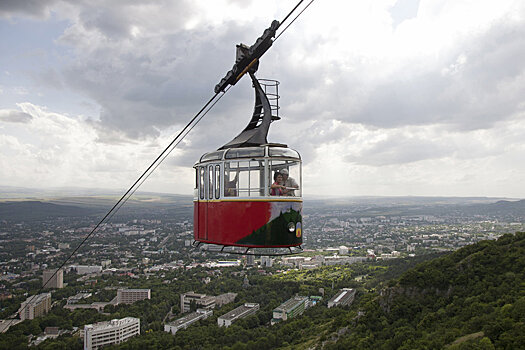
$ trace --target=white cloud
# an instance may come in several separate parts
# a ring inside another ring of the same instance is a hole
[[[65,186],[127,188],[161,151],[161,147],[168,144],[168,139],[165,135],[155,140],[144,140],[139,142],[108,145],[99,141],[99,132],[89,121],[65,116],[57,113],[49,112],[45,108],[28,103],[21,103],[20,107],[23,114],[32,116],[31,121],[22,125],[13,123],[0,128],[0,139],[2,151],[0,161],[3,170],[0,174],[0,183],[22,186],[42,186],[46,187]],[[160,168],[156,183],[146,184],[145,189],[175,191],[182,193],[191,193],[193,176],[187,167],[177,168],[172,165],[169,170]],[[184,173],[189,176],[183,177],[165,187],[172,180],[173,173]],[[170,156],[173,159],[177,157],[177,152]]]
[[[343,126],[348,132],[348,137],[335,142],[322,144],[317,147],[317,156],[303,168],[305,191],[308,195],[309,189],[315,189],[315,193],[343,193],[349,195],[432,195],[455,196],[497,196],[524,197],[525,193],[521,185],[525,176],[525,165],[519,159],[525,157],[525,147],[522,141],[525,134],[525,120],[521,119],[498,123],[494,129],[463,131],[455,131],[439,125],[410,127],[402,129],[371,129],[358,125],[349,125]],[[336,183],[338,190],[333,190]]]

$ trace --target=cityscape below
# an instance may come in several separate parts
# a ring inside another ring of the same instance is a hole
[[[304,251],[299,254],[281,257],[221,254],[204,246],[193,248],[191,197],[139,194],[130,201],[129,205],[102,226],[71,258],[63,268],[58,268],[93,228],[112,198],[96,196],[49,198],[0,202],[0,264],[1,332],[7,334],[29,321],[71,315],[77,320],[61,326],[59,321],[40,323],[48,326],[36,329],[28,335],[26,345],[48,344],[59,337],[81,341],[85,349],[98,349],[103,346],[122,343],[156,329],[178,338],[181,331],[212,319],[218,327],[227,327],[255,317],[258,323],[271,327],[302,315],[307,309],[315,307],[347,307],[353,303],[357,291],[369,289],[377,266],[387,266],[395,261],[414,261],[456,250],[483,240],[494,240],[506,233],[525,231],[524,201],[487,198],[396,198],[390,197],[305,200],[303,216],[304,230]],[[329,273],[349,267],[363,272],[348,279],[333,279],[326,284],[272,297],[250,294],[250,290],[270,282],[260,278],[286,279],[297,274],[320,270]]]

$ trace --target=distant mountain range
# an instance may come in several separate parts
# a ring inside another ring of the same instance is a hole
[[[83,197],[106,196],[112,196],[120,198],[126,191],[126,189],[114,190],[116,189],[90,188],[69,187],[49,188],[45,189],[37,188],[17,187],[11,186],[0,186],[0,201],[3,201],[11,199],[30,199],[37,200],[49,198],[70,197]],[[165,193],[157,193],[140,191],[139,194],[170,196],[181,196],[185,197],[191,195],[181,195]]]
[[[91,215],[96,213],[96,210],[69,205],[62,205],[37,201],[17,201],[15,202],[6,202],[0,203],[0,220],[19,221],[28,221],[52,219],[58,217],[77,217]]]
[[[507,215],[524,217],[525,213],[525,200],[518,200],[484,197],[421,197],[408,196],[404,197],[338,197],[328,198],[310,197],[304,198],[304,212],[320,210],[331,210],[338,211],[343,210],[353,216],[375,216],[382,215],[387,216],[432,215],[437,216],[454,214],[467,216],[478,215]],[[0,186],[0,220],[44,220],[56,217],[70,217],[94,215],[103,215],[117,202],[124,192],[113,191],[67,188],[43,190]],[[189,195],[183,195],[142,192],[136,192],[122,207],[118,213],[131,213],[138,210],[163,211],[176,211],[191,215],[193,205],[192,201],[193,197]]]
[[[51,219],[59,217],[77,217],[94,215],[101,216],[108,212],[122,196],[124,192],[99,190],[73,189],[41,190],[33,190],[25,188],[5,187],[0,187],[0,220],[19,221],[34,221]],[[159,212],[169,210],[182,211],[190,215],[192,211],[192,196],[186,195],[164,194],[141,192],[136,192],[121,208],[118,214],[128,214],[138,211],[148,210]]]
[[[345,211],[352,216],[407,216],[426,215],[439,216],[448,215],[461,216],[488,215],[525,217],[525,200],[502,200],[498,198],[478,197],[366,197],[362,198],[325,200],[305,200],[305,210],[331,209],[335,212]]]

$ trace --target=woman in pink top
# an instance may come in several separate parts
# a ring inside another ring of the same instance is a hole
[[[274,182],[271,186],[270,194],[273,196],[281,196],[285,193],[284,192],[285,189],[283,176],[279,172],[275,172],[274,177]]]

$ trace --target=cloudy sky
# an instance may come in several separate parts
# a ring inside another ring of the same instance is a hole
[[[257,77],[280,79],[282,120],[272,125],[268,140],[287,144],[303,155],[303,185],[305,195],[366,195],[485,196],[525,198],[525,2],[518,0],[316,0],[263,57]],[[69,0],[0,1],[0,185],[28,187],[73,187],[127,189],[213,93],[213,88],[234,63],[236,43],[252,44],[273,19],[281,20],[295,4],[296,0],[137,1]],[[253,94],[249,79],[245,78],[232,88],[140,189],[185,194],[192,193],[193,174],[191,166],[205,152],[216,149],[236,136],[245,126],[251,116]]]

